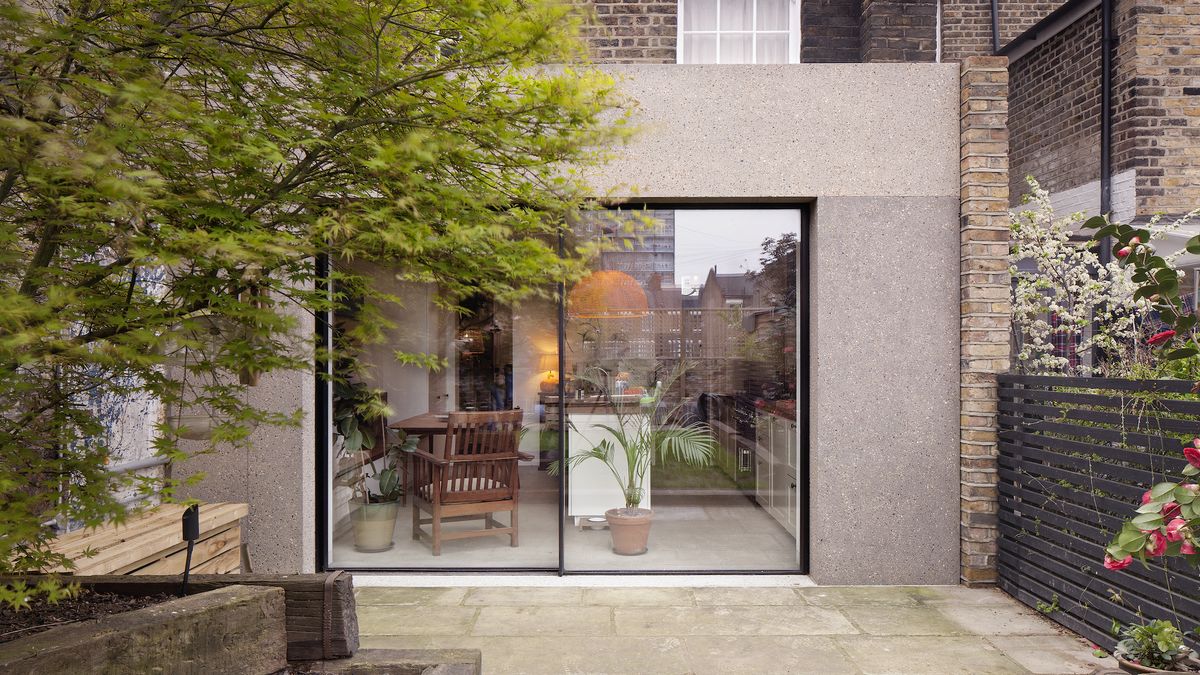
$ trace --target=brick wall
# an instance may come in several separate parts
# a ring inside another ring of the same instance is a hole
[[[1100,118],[1100,17],[1098,7],[1071,26],[1023,57],[1013,62],[1010,67],[1011,193],[1015,201],[1026,193],[1025,176],[1032,175],[1051,193],[1074,187],[1099,178]]]
[[[1008,263],[1009,244],[1008,131],[1006,127],[1009,88],[1006,57],[974,56],[962,61],[960,73],[960,160],[961,182],[960,222],[960,535],[961,579],[968,584],[995,582],[998,525],[997,450],[998,400],[996,374],[1008,371],[1011,315]]]
[[[937,5],[935,0],[861,0],[860,38],[861,39],[861,62],[933,62],[936,58],[936,37]]]
[[[807,63],[851,63],[860,61],[860,24],[861,8],[859,0],[805,0],[800,4],[802,25],[801,40],[801,61]]]
[[[942,43],[943,61],[958,61],[970,55],[992,54],[991,0],[942,0]],[[999,0],[998,7],[1001,44],[1005,44],[1024,32],[1064,3],[1064,0]]]
[[[1200,206],[1200,3],[1195,0],[1122,0],[1118,2],[1114,24],[1119,40],[1114,81],[1115,107],[1113,160],[1116,172],[1135,167],[1136,214],[1142,218],[1158,213],[1182,214]]]
[[[588,43],[593,59],[602,63],[676,63],[677,2],[673,0],[574,0],[584,14],[585,20],[584,36]]]

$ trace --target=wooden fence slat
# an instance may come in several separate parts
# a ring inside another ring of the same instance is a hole
[[[1200,423],[1190,420],[1177,420],[1163,416],[1141,416],[1131,413],[1078,409],[1026,402],[1002,401],[999,402],[1000,411],[1037,416],[1047,420],[1070,420],[1094,422],[1120,427],[1127,430],[1148,432],[1194,434]]]
[[[1200,584],[1196,570],[1181,559],[1159,559],[1146,569],[1139,562],[1117,573],[1103,569],[1104,547],[1135,510],[1143,491],[1160,480],[1180,480],[1183,442],[1170,434],[1200,436],[1200,421],[1189,418],[1200,414],[1200,397],[1161,399],[1140,395],[1147,392],[1191,394],[1192,381],[1141,381],[1013,375],[1000,375],[998,484],[999,518],[998,570],[1000,587],[1027,605],[1050,604],[1057,593],[1061,609],[1048,617],[1100,644],[1110,644],[1109,626],[1112,617],[1124,623],[1160,618],[1170,619],[1185,630],[1200,623]]]
[[[1002,374],[997,377],[1000,385],[1026,385],[1050,387],[1149,392],[1190,394],[1195,383],[1182,380],[1131,380],[1112,378],[1045,376]]]
[[[998,393],[1001,400],[1014,400],[1018,398],[1028,401],[1045,401],[1065,403],[1075,403],[1113,408],[1118,410],[1137,409],[1156,415],[1167,413],[1177,413],[1191,415],[1200,415],[1200,401],[1176,399],[1155,399],[1149,400],[1127,396],[1116,396],[1068,391],[1066,392],[1049,389],[1040,389],[1009,387],[1000,387]]]

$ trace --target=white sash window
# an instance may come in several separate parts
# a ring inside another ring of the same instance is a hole
[[[723,63],[768,64],[795,63],[799,61],[799,41],[798,36],[799,12],[796,0],[679,0],[679,47],[677,51],[677,62],[689,64]]]

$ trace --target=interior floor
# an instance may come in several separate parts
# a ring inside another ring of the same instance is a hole
[[[567,570],[584,571],[726,571],[792,571],[798,569],[796,539],[773,518],[741,492],[655,488],[653,496],[654,519],[647,553],[636,557],[613,554],[608,529],[577,528],[570,517],[565,530],[565,561]],[[441,556],[434,557],[428,537],[418,541],[412,538],[411,503],[402,508],[396,526],[393,549],[368,554],[354,550],[352,533],[347,526],[335,534],[330,564],[335,567],[380,569],[397,568],[558,568],[558,479],[531,465],[522,467],[519,497],[519,547],[510,547],[508,535],[444,541]],[[482,521],[444,524],[444,530],[481,528]],[[507,522],[507,514],[497,514],[498,521]]]

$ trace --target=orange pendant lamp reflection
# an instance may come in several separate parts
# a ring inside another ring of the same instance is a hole
[[[634,278],[623,272],[612,270],[600,270],[592,273],[577,283],[568,294],[568,315],[573,318],[590,318],[595,319],[640,317],[648,314],[648,301],[645,292]]]

